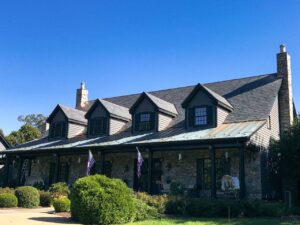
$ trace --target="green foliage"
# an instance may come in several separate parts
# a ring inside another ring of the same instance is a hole
[[[15,192],[15,194],[18,199],[18,205],[19,207],[28,208],[35,208],[39,206],[40,201],[40,197],[39,192],[36,188],[29,186],[24,186],[22,187],[18,187]]]
[[[15,194],[15,190],[11,188],[6,187],[4,188],[0,188],[0,194],[5,193],[9,193],[14,195]]]
[[[135,193],[136,198],[142,201],[149,206],[152,207],[156,208],[158,212],[162,214],[165,212],[165,208],[168,201],[168,199],[167,195],[156,195],[152,196],[146,193],[142,192],[139,192]]]
[[[187,204],[185,199],[180,197],[176,197],[169,200],[166,205],[165,212],[167,214],[181,215],[185,215],[186,208]]]
[[[51,206],[52,201],[52,197],[50,192],[45,191],[41,191],[39,192],[40,196],[40,206],[47,207]]]
[[[156,208],[150,206],[143,201],[139,199],[134,199],[135,203],[136,210],[135,221],[141,221],[145,220],[158,218],[162,216],[161,215]]]
[[[300,123],[299,119],[297,119],[294,125],[287,131],[282,135],[279,141],[274,141],[274,142],[271,147],[272,151],[278,156],[278,159],[280,163],[280,172],[282,176],[286,176],[290,178],[296,178],[300,177],[300,166],[299,162],[300,158]]]
[[[30,126],[31,125],[23,125],[18,131],[14,131],[10,133],[10,135],[6,137],[7,141],[13,146],[14,146],[31,141],[40,137],[41,136],[41,132],[38,129],[38,128]]]
[[[104,225],[125,223],[133,220],[136,215],[136,206],[134,200],[132,191],[128,188],[126,184],[120,180],[107,178],[107,176],[99,175],[92,176],[81,178],[76,181],[71,191],[71,214],[74,219],[78,219],[81,223],[86,224]]]
[[[70,211],[70,207],[71,203],[69,199],[66,197],[58,197],[60,198],[55,198],[53,201],[53,206],[55,210],[55,212],[66,212]]]
[[[33,184],[33,188],[34,187],[39,190],[44,190],[45,186],[43,182],[41,180],[40,182],[36,182]]]
[[[18,203],[18,200],[14,194],[8,193],[1,193],[0,196],[0,208],[4,208],[4,207],[6,208],[17,207]]]
[[[183,195],[184,194],[185,186],[184,188],[183,184],[175,182],[172,182],[170,185],[170,191],[171,195],[175,195],[175,196],[179,195]]]
[[[47,117],[41,114],[30,114],[25,116],[23,115],[22,115],[18,117],[18,121],[19,121],[25,124],[23,125],[28,125],[32,127],[38,128],[39,129],[45,124]]]
[[[57,182],[59,183],[52,184],[49,190],[53,198],[58,198],[63,196],[67,197],[70,193],[70,191],[66,183],[62,182]]]

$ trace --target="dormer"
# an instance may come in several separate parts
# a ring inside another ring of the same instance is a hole
[[[50,115],[47,120],[47,121],[50,125],[49,135],[49,139],[62,139],[67,138],[67,139],[71,138],[85,134],[87,126],[87,121],[84,116],[86,112],[75,109],[61,105],[57,105],[56,107]]]
[[[131,116],[129,113],[129,109],[113,103],[102,99],[97,99],[92,106],[88,111],[84,117],[88,120],[88,136],[90,137],[97,136],[112,135],[117,133],[121,131],[130,120],[131,122]]]
[[[130,109],[130,113],[132,116],[132,129],[133,133],[140,132],[145,132],[158,131],[165,130],[169,126],[172,121],[178,114],[175,105],[146,92],[143,92],[136,101]]]
[[[204,129],[216,127],[224,122],[228,114],[233,111],[233,107],[225,98],[201,84],[197,84],[195,87],[182,104],[182,106],[185,110],[185,117],[186,127],[189,129]]]

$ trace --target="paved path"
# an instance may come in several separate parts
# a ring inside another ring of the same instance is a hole
[[[15,208],[17,209],[0,209],[0,225],[38,225],[36,224],[45,225],[58,225],[60,224],[79,225],[75,223],[66,218],[53,214],[53,208],[49,208],[27,209],[21,209]]]

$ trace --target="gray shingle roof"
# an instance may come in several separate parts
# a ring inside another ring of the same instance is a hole
[[[118,105],[103,99],[98,99],[110,114],[127,119],[127,120],[131,120],[131,114],[129,113],[129,109],[125,107]]]
[[[222,96],[213,91],[207,87],[203,85],[202,86],[204,89],[205,87],[205,90],[209,92],[218,102],[222,103],[229,108],[233,109],[233,106]]]
[[[174,104],[168,102],[153,95],[149,93],[146,93],[145,91],[145,93],[158,108],[166,111],[171,113],[175,115],[179,114],[178,113]]]
[[[79,110],[62,105],[59,104],[58,106],[59,106],[69,120],[71,120],[84,123],[87,124],[87,121],[85,117],[86,112],[84,111]]]

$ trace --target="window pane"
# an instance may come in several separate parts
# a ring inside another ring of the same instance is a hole
[[[207,108],[205,107],[199,107],[195,108],[195,125],[207,125]]]
[[[140,122],[143,122],[150,121],[150,113],[144,113],[140,115]]]
[[[140,117],[138,123],[138,130],[141,131],[147,131],[151,130],[151,125],[153,121],[151,121],[151,114],[149,113],[143,113],[139,115],[141,116]]]

